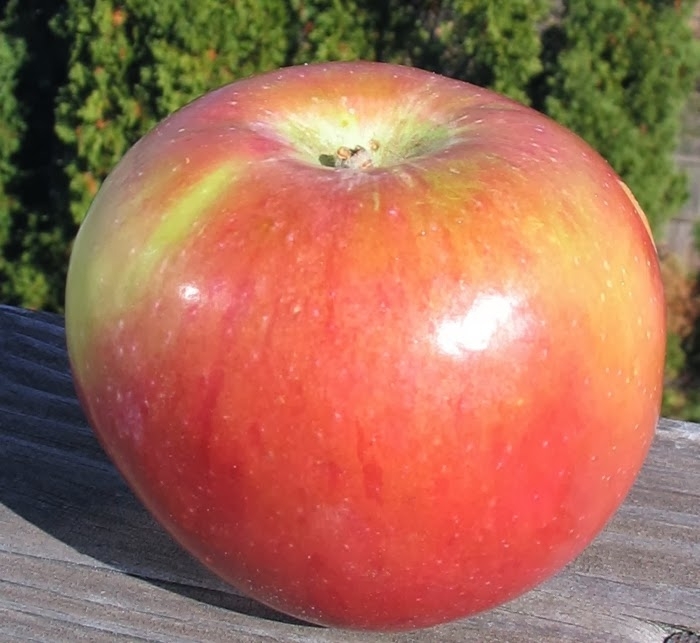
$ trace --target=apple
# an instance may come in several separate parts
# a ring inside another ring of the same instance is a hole
[[[78,395],[99,441],[143,504],[183,547],[234,587],[267,605],[310,622],[346,628],[404,631],[465,617],[510,600],[554,574],[586,548],[620,505],[647,455],[659,413],[665,345],[664,303],[656,251],[643,213],[630,192],[604,160],[577,136],[532,109],[480,88],[413,68],[355,61],[292,67],[246,79],[211,92],[168,117],[129,150],[101,187],[74,243],[66,295],[67,342]]]

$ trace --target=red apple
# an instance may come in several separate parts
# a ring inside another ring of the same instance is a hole
[[[129,151],[104,183],[76,239],[68,276],[66,314],[69,350],[79,397],[101,443],[144,505],[187,550],[239,590],[288,614],[321,624],[383,630],[416,628],[463,617],[505,602],[550,577],[581,552],[621,504],[645,458],[658,419],[665,345],[664,306],[657,257],[642,211],[608,164],[578,137],[537,112],[489,91],[415,69],[360,62],[292,67],[237,82],[212,92],[167,118]]]

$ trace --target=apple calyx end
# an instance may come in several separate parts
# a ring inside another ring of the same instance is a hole
[[[369,149],[357,144],[352,148],[344,146],[339,147],[333,155],[327,154],[320,155],[319,162],[325,166],[340,169],[366,170],[375,167],[374,162],[374,154],[379,148],[379,143],[373,139],[369,143]]]

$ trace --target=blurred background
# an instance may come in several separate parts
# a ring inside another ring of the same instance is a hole
[[[72,239],[103,179],[129,147],[163,117],[206,91],[245,76],[286,65],[329,60],[378,60],[416,66],[497,90],[538,109],[580,134],[610,162],[636,195],[649,218],[659,250],[666,289],[669,329],[663,415],[700,421],[700,57],[700,2],[677,0],[0,0],[0,303],[61,312],[66,271]]]

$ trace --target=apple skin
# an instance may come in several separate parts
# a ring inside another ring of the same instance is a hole
[[[639,471],[654,435],[662,388],[665,336],[664,301],[656,254],[643,212],[607,163],[581,139],[537,112],[489,91],[415,69],[384,64],[355,62],[292,67],[240,81],[208,94],[170,116],[131,149],[103,184],[76,238],[67,283],[66,316],[69,353],[79,398],[102,445],[141,501],[184,548],[240,591],[290,615],[323,625],[378,630],[406,630],[464,617],[508,601],[556,573],[586,547],[619,507]],[[368,150],[372,168],[327,168],[321,161],[357,144]]]

